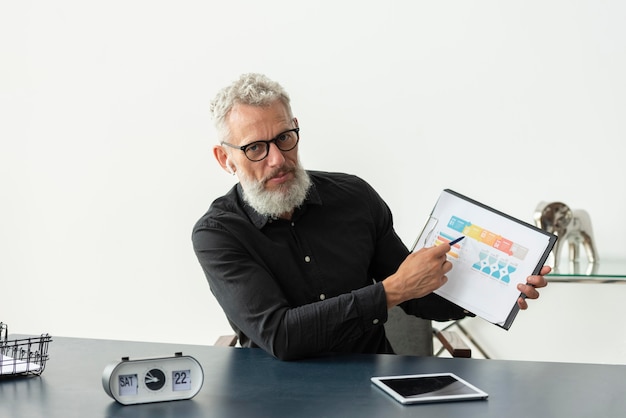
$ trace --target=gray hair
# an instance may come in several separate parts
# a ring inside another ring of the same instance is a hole
[[[293,118],[291,109],[289,96],[281,85],[262,74],[254,73],[247,73],[241,75],[238,79],[228,86],[219,91],[211,103],[210,109],[220,142],[229,140],[230,131],[226,119],[235,104],[243,104],[255,106],[267,106],[278,100],[282,102],[288,113],[290,118]]]

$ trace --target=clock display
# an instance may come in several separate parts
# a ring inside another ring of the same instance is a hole
[[[171,357],[161,357],[138,359],[131,359],[127,357],[122,357],[120,362],[112,363],[106,366],[102,375],[102,383],[104,391],[116,401],[124,405],[191,399],[199,392],[203,384],[204,376],[201,365],[192,356],[183,356],[180,352]]]
[[[161,389],[165,384],[165,375],[161,369],[153,368],[147,372],[144,378],[144,382],[147,388],[153,391],[157,391]]]
[[[173,385],[171,390],[176,391],[191,390],[191,370],[189,369],[187,370],[180,370],[172,372],[172,383]]]
[[[118,379],[119,381],[119,396],[128,396],[137,395],[138,391],[138,383],[137,374],[129,374],[127,375],[119,375]]]

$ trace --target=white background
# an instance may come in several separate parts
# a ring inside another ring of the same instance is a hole
[[[212,201],[234,185],[234,178],[219,169],[210,152],[215,138],[208,111],[209,102],[217,90],[244,72],[263,72],[287,87],[302,129],[300,155],[306,168],[356,173],[371,183],[387,201],[394,212],[397,231],[410,246],[443,188],[450,188],[531,223],[538,202],[559,200],[590,213],[601,258],[625,258],[626,168],[622,151],[626,132],[626,3],[617,1],[320,1],[314,2],[268,1],[26,1],[0,1],[0,317],[13,332],[206,344],[230,329],[208,286],[191,247],[190,230]],[[554,291],[545,289],[540,309],[585,310],[585,317],[607,319],[602,297],[575,302]],[[549,317],[537,318],[553,328]]]

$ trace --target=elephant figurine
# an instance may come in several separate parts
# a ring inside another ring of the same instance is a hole
[[[569,249],[568,259],[570,266],[570,273],[579,274],[580,247],[584,247],[588,262],[587,275],[593,274],[597,269],[599,260],[594,241],[590,217],[585,210],[573,210],[563,202],[540,202],[535,211],[534,217],[535,225],[541,229],[556,235],[558,239],[551,253],[548,264],[558,271],[563,246],[567,244]]]

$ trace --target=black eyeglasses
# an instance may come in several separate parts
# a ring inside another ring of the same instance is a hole
[[[295,148],[299,141],[299,128],[294,128],[281,133],[272,139],[264,141],[257,141],[241,146],[235,145],[222,141],[221,144],[234,148],[242,150],[246,156],[250,161],[257,162],[266,158],[269,153],[270,144],[274,143],[280,151],[289,151]]]

